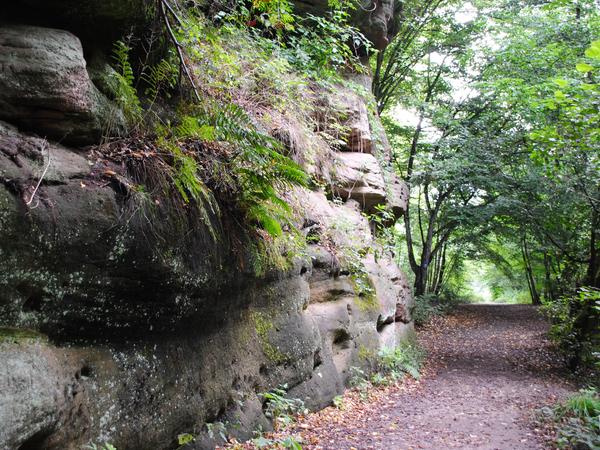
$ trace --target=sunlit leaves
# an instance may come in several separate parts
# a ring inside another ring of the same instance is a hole
[[[585,63],[579,63],[577,64],[576,65],[576,70],[583,73],[587,73],[593,70],[593,66],[589,64]]]

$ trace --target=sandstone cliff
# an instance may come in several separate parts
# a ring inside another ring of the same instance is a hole
[[[351,367],[368,368],[380,348],[394,346],[412,331],[410,290],[392,257],[373,238],[373,227],[366,215],[382,203],[399,218],[407,200],[406,188],[389,169],[389,146],[368,95],[369,77],[352,75],[351,86],[309,87],[313,113],[341,126],[336,146],[325,140],[319,130],[305,128],[297,111],[249,111],[259,125],[284,143],[320,183],[282,193],[293,209],[294,225],[276,240],[250,232],[235,223],[224,204],[219,212],[207,208],[203,216],[189,208],[178,210],[167,207],[168,199],[134,194],[137,181],[131,167],[106,154],[122,145],[106,136],[127,136],[127,119],[91,60],[107,61],[112,41],[132,26],[144,29],[145,2],[60,1],[40,2],[32,0],[11,8],[0,31],[0,449],[75,449],[91,442],[110,442],[120,449],[174,449],[178,433],[195,433],[197,448],[210,448],[218,441],[207,436],[205,423],[227,423],[229,434],[247,439],[257,427],[269,428],[258,393],[286,384],[292,397],[302,398],[310,408],[322,408],[345,389]],[[392,4],[372,18],[362,18],[373,38],[385,41]],[[151,159],[151,150],[128,140],[127,147],[141,166]]]

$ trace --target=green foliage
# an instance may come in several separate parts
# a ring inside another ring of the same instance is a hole
[[[175,186],[186,203],[189,203],[190,199],[191,198],[198,201],[205,197],[208,197],[209,191],[198,177],[198,167],[196,162],[191,156],[178,152],[174,153],[176,164],[175,162],[176,171],[174,179]]]
[[[542,309],[549,318],[552,323],[550,334],[553,339],[558,343],[560,348],[569,360],[572,366],[581,366],[600,371],[600,333],[596,326],[600,313],[600,290],[583,286],[575,294],[562,296],[557,299],[546,299]]]
[[[341,395],[337,395],[332,400],[334,407],[340,410],[344,410],[345,406],[343,396]]]
[[[233,11],[220,11],[215,15],[214,19],[219,20],[225,20],[240,26],[248,26],[253,27],[260,26],[268,32],[273,32],[280,38],[284,32],[294,30],[294,23],[296,19],[292,12],[293,8],[288,0],[253,0],[249,8],[247,7],[247,3],[240,1],[236,2]]]
[[[583,389],[577,394],[570,397],[567,401],[565,405],[566,410],[578,417],[600,417],[600,397],[595,389],[590,388],[588,389]]]
[[[303,401],[299,399],[291,399],[286,397],[287,385],[283,385],[268,392],[259,394],[263,399],[266,405],[265,414],[267,417],[274,421],[277,428],[284,428],[295,422],[295,416],[306,411],[305,406]]]
[[[363,388],[367,386],[367,376],[364,370],[359,367],[353,366],[348,369],[350,374],[348,382],[350,387],[357,388]]]
[[[213,423],[205,423],[207,429],[208,435],[210,439],[214,439],[218,436],[222,441],[227,442],[227,429],[224,423],[218,421]]]
[[[134,86],[135,78],[133,70],[129,60],[130,47],[124,41],[117,41],[113,46],[113,59],[117,69],[112,73],[114,80],[115,101],[123,112],[130,125],[136,125],[140,123],[142,119],[142,107],[136,90]]]
[[[458,22],[454,5],[428,1],[404,3],[404,12],[415,11],[416,20],[403,15],[398,38],[377,58],[375,90],[381,108],[388,108],[386,126],[391,138],[398,173],[410,184],[411,190],[404,228],[407,253],[397,252],[414,275],[415,294],[433,293],[438,295],[448,289],[464,293],[476,272],[491,299],[506,301],[526,300],[536,303],[543,298],[554,321],[553,334],[571,356],[571,365],[597,363],[598,313],[590,295],[573,294],[579,286],[600,287],[600,152],[598,78],[600,71],[600,15],[594,2],[478,2],[472,5],[474,20]],[[414,315],[418,323],[437,313],[437,303],[418,297]],[[411,28],[415,21],[423,25],[423,29]],[[408,116],[414,120],[401,123],[402,116]]]
[[[559,448],[566,448],[573,449],[577,448],[596,450],[600,449],[600,397],[595,389],[590,388],[580,390],[578,394],[573,395],[564,402],[553,409],[546,408],[541,411],[546,417],[555,422],[558,432],[557,444]]]
[[[407,340],[403,342],[395,348],[386,348],[380,351],[378,355],[378,363],[381,373],[388,375],[394,380],[401,378],[405,372],[415,379],[420,379],[420,368],[425,357],[424,350],[420,348],[416,342]]]
[[[307,176],[300,166],[281,153],[282,147],[278,141],[256,130],[247,114],[240,108],[235,105],[231,104],[209,118],[209,123],[215,127],[217,140],[230,143],[235,146],[236,153],[231,162],[233,172],[237,177],[241,189],[240,201],[246,212],[248,219],[256,222],[274,237],[281,234],[281,224],[286,222],[290,211],[288,204],[279,196],[277,189],[285,189],[299,185],[304,187],[307,183]]]
[[[380,350],[373,359],[374,361],[375,371],[369,375],[364,370],[359,367],[353,366],[349,368],[349,377],[348,382],[349,386],[358,392],[361,400],[366,401],[368,398],[369,390],[374,386],[386,386],[392,384],[401,379],[408,374],[417,380],[420,376],[420,368],[425,357],[425,352],[420,348],[416,342],[407,339],[398,346],[394,348],[387,348]]]
[[[294,15],[291,3],[287,0],[258,0],[253,2],[251,8],[247,8],[245,2],[238,2],[232,11],[221,11],[214,18],[218,20],[222,20],[240,27],[249,27],[257,33],[268,36],[274,34],[278,39],[273,43],[261,42],[264,48],[277,48],[279,54],[288,61],[291,66],[317,80],[332,78],[338,79],[340,70],[346,68],[357,71],[363,70],[358,57],[358,49],[365,53],[370,52],[371,44],[358,29],[350,25],[351,13],[356,6],[351,1],[331,2],[330,6],[331,10],[324,16],[316,16],[309,14],[302,16]]]
[[[370,381],[373,386],[386,386],[392,383],[392,378],[387,376],[382,373],[378,372],[375,373],[370,376]]]
[[[351,366],[349,369],[349,373],[350,375],[348,381],[349,386],[354,389],[359,393],[361,400],[366,401],[368,398],[368,394],[369,390],[372,386],[365,371],[359,367]]]
[[[416,326],[421,326],[425,325],[435,317],[445,315],[451,310],[455,302],[442,300],[438,295],[428,293],[415,297],[415,303],[411,313],[411,315]]]
[[[355,292],[358,297],[359,306],[364,310],[372,309],[375,305],[376,297],[374,288],[363,261],[369,249],[363,249],[353,245],[349,245],[341,250],[341,256],[342,263],[347,269]]]
[[[169,96],[169,91],[174,88],[177,83],[179,74],[179,67],[175,64],[165,59],[161,59],[156,65],[152,65],[148,67],[142,73],[140,77],[147,85],[147,86],[144,92],[152,101],[156,100],[160,92],[165,92],[166,96]]]
[[[360,72],[364,71],[357,56],[357,49],[368,53],[372,45],[359,30],[349,25],[350,17],[350,10],[347,6],[332,10],[327,16],[316,16],[309,14],[304,18],[300,19],[294,33],[290,34],[287,39],[285,55],[292,66],[312,74],[317,79],[337,77],[340,70],[346,68]]]
[[[298,185],[303,186],[307,184],[307,176],[300,166],[282,153],[282,145],[271,137],[258,131],[247,114],[238,106],[232,103],[222,107],[216,103],[212,103],[203,108],[192,108],[191,114],[184,115],[179,125],[161,131],[165,137],[162,144],[170,149],[175,159],[177,172],[174,180],[176,186],[184,201],[188,202],[190,199],[207,201],[210,197],[198,170],[198,163],[202,158],[202,152],[184,154],[180,149],[185,140],[193,139],[220,145],[229,156],[225,162],[227,177],[222,179],[213,179],[214,184],[221,185],[225,184],[246,215],[247,220],[257,224],[274,237],[281,235],[283,224],[287,224],[291,210],[286,201],[277,192]],[[212,177],[216,174],[205,174]]]
[[[302,450],[301,442],[302,441],[293,436],[287,436],[283,438],[279,438],[273,439],[261,436],[252,440],[252,444],[260,449],[267,448],[269,449],[274,448],[281,448],[295,450]]]
[[[402,11],[395,16],[395,33],[393,38],[386,48],[375,55],[372,62],[374,75],[373,86],[373,92],[377,101],[377,108],[379,112],[392,108],[396,102],[400,100],[413,82],[413,71],[418,64],[423,62],[423,58],[432,52],[444,53],[450,46],[458,47],[463,44],[462,56],[469,54],[464,48],[464,39],[471,37],[473,30],[473,23],[463,24],[456,23],[454,16],[457,9],[457,2],[450,0],[405,0],[402,5]]]
[[[192,443],[196,440],[195,439],[193,435],[189,433],[182,433],[177,436],[177,442],[180,447],[186,446],[188,444]]]
[[[376,205],[372,214],[365,214],[370,223],[372,223],[375,227],[375,238],[378,244],[379,249],[374,249],[374,254],[375,258],[382,257],[387,254],[393,254],[397,248],[399,243],[398,238],[398,231],[395,226],[391,226],[395,221],[396,219],[392,210],[386,205]]]
[[[84,447],[91,450],[118,450],[113,445],[109,443],[101,444],[90,443]]]

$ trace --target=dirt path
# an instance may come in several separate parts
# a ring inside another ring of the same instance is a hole
[[[308,418],[300,425],[305,448],[320,449],[489,449],[509,450],[546,448],[538,435],[542,434],[530,425],[531,414],[533,410],[563,397],[573,390],[560,376],[560,360],[553,354],[545,335],[548,326],[533,307],[522,305],[465,305],[459,307],[452,315],[438,321],[419,333],[419,340],[428,351],[430,363],[422,382],[384,389],[370,402],[344,412],[329,408]]]

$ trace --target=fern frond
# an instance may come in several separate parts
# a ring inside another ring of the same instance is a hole
[[[260,224],[260,226],[272,236],[277,237],[282,234],[282,229],[280,223],[272,216],[272,212],[264,206],[259,204],[256,204],[248,208],[247,213],[248,219],[255,221]]]
[[[116,70],[113,74],[115,89],[115,100],[123,112],[129,124],[134,125],[138,123],[142,120],[142,107],[136,90],[134,86],[135,78],[132,67],[129,61],[129,55],[130,47],[126,45],[123,41],[117,41],[113,46],[113,59],[117,66]]]
[[[144,93],[154,101],[161,89],[172,89],[176,85],[179,73],[178,66],[162,58],[158,64],[150,66],[142,73],[140,77],[148,86]]]

